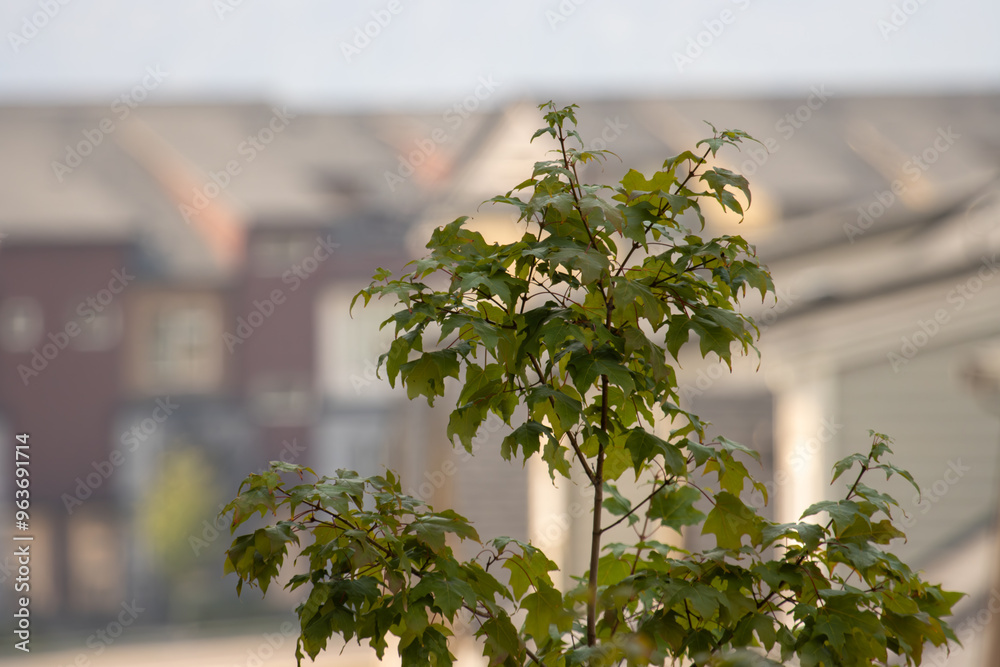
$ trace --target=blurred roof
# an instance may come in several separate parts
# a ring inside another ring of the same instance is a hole
[[[161,258],[164,271],[178,275],[224,275],[230,265],[219,258],[238,247],[247,230],[307,225],[338,228],[339,244],[402,246],[408,229],[421,239],[426,228],[468,213],[490,222],[503,213],[480,203],[524,179],[549,146],[526,141],[542,122],[535,104],[521,103],[485,115],[452,110],[440,115],[340,115],[305,113],[263,105],[98,107],[0,107],[0,230],[14,242],[138,241]],[[819,87],[808,98],[704,101],[614,100],[591,102],[578,111],[580,133],[587,143],[606,147],[623,159],[585,170],[584,180],[614,182],[631,166],[647,172],[710,133],[706,120],[721,129],[742,128],[764,144],[744,144],[742,152],[720,151],[719,163],[749,176],[755,199],[742,226],[709,214],[713,228],[747,234],[774,269],[807,275],[817,254],[842,253],[858,259],[866,248],[880,248],[923,237],[935,261],[913,262],[911,257],[885,268],[877,282],[909,280],[904,274],[957,270],[936,239],[940,228],[976,202],[982,209],[1000,168],[1000,96],[843,98]],[[873,289],[871,275],[853,270],[835,281],[811,277],[816,298],[831,298],[828,282],[846,291]],[[879,195],[894,201],[864,229],[857,228],[861,210],[879,212]],[[902,186],[899,196],[891,195],[893,181]]]
[[[371,228],[397,231],[383,240],[401,242],[404,227],[423,200],[445,185],[450,171],[491,120],[488,116],[469,117],[449,134],[434,160],[411,179],[400,178],[393,196],[387,188],[384,172],[398,168],[398,155],[411,149],[406,143],[430,134],[433,118],[417,117],[297,115],[292,111],[258,105],[150,107],[140,109],[80,107],[0,107],[0,215],[0,229],[11,243],[47,243],[138,242],[160,258],[168,275],[218,277],[232,266],[212,254],[215,243],[230,244],[251,228],[340,226],[339,243],[371,242]]]

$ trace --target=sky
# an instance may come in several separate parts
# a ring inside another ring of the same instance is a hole
[[[265,101],[328,109],[436,108],[489,87],[487,106],[521,98],[634,96],[646,97],[795,96],[819,83],[858,94],[1000,90],[1000,4],[992,0],[833,0],[689,0],[515,0],[487,3],[465,0],[378,0],[371,2],[303,0],[3,0],[0,13],[0,104],[52,102],[107,103],[139,86],[146,103]]]

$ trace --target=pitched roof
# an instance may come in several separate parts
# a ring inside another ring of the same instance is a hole
[[[426,229],[467,213],[488,221],[504,219],[504,211],[480,206],[483,200],[520,182],[546,153],[544,141],[526,142],[542,118],[533,103],[522,102],[497,113],[472,113],[351,115],[306,113],[264,105],[97,107],[0,107],[0,229],[14,242],[139,239],[168,275],[226,275],[226,254],[238,254],[247,230],[305,225],[336,227],[342,244],[364,247],[379,243],[399,248],[416,221],[412,239],[424,238]],[[584,179],[615,182],[629,166],[649,171],[710,133],[703,119],[720,128],[743,128],[765,145],[745,144],[741,153],[720,152],[719,163],[748,175],[755,200],[740,228],[710,213],[713,229],[746,233],[778,276],[809,293],[789,313],[918,281],[960,270],[965,250],[943,247],[942,237],[976,247],[993,241],[996,229],[981,221],[995,209],[994,189],[1000,164],[1000,96],[904,97],[841,97],[819,86],[805,99],[733,100],[598,100],[581,103],[579,132],[588,143],[606,147],[623,158],[585,170]],[[861,210],[876,213],[891,194],[894,202],[860,229]],[[983,214],[958,231],[970,204]],[[879,261],[890,247],[897,262]],[[892,196],[892,182],[906,189]],[[410,252],[418,252],[422,243],[410,242]]]

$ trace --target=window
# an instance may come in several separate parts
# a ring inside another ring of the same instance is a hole
[[[316,412],[316,401],[308,378],[304,376],[289,376],[276,375],[260,378],[254,382],[252,388],[252,400],[255,416],[259,423],[269,426],[297,426],[312,423]]]
[[[167,386],[197,386],[204,383],[219,339],[213,336],[213,316],[204,306],[193,304],[179,304],[160,308],[155,314],[151,328],[150,361],[155,382]]]
[[[92,508],[86,508],[83,512],[73,517],[67,524],[68,551],[74,556],[68,560],[70,579],[70,597],[73,607],[81,612],[108,613],[118,609],[125,593],[122,572],[123,564],[119,546],[121,540],[120,531],[109,514],[105,514]]]
[[[210,293],[145,291],[134,295],[128,307],[127,341],[128,359],[127,375],[129,384],[140,392],[149,394],[214,392],[220,389],[224,380],[223,305],[221,295]]]
[[[88,352],[104,351],[113,348],[119,341],[122,331],[122,313],[118,305],[113,304],[103,308],[100,312],[92,309],[85,309],[82,316],[76,309],[69,316],[67,321],[75,321],[79,327],[79,333],[72,339],[72,344],[75,349]]]
[[[42,308],[36,300],[30,297],[9,297],[0,306],[0,343],[6,351],[16,353],[28,351],[40,341],[43,331],[43,317]]]
[[[398,307],[387,299],[372,299],[366,307],[362,298],[357,301],[352,311],[350,307],[352,298],[364,284],[333,287],[327,290],[319,301],[317,315],[319,331],[318,342],[319,383],[326,395],[337,403],[361,405],[377,405],[397,397],[386,379],[385,368],[376,374],[377,363],[380,355],[386,352],[393,340],[395,329],[391,323],[380,329],[381,323],[392,315]],[[437,340],[429,335],[425,340]]]
[[[259,277],[278,277],[295,265],[312,252],[315,241],[311,236],[300,234],[272,234],[258,238],[254,241],[251,252],[254,271]]]
[[[378,474],[388,456],[388,443],[395,427],[394,420],[398,415],[390,411],[375,408],[356,410],[328,414],[313,432],[313,450],[309,453],[318,470],[333,470],[344,468],[356,471],[362,475]],[[416,433],[415,437],[419,439],[420,428],[408,433]]]

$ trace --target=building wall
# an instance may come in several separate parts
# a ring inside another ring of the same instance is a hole
[[[114,409],[120,389],[121,298],[131,287],[125,247],[99,245],[79,247],[5,245],[0,272],[0,326],[5,332],[0,351],[0,405],[12,433],[30,433],[31,513],[34,528],[46,534],[51,558],[39,558],[34,577],[52,584],[37,600],[40,613],[71,610],[87,612],[100,609],[108,591],[87,588],[81,578],[88,575],[71,565],[69,555],[74,548],[82,549],[86,557],[96,552],[107,553],[97,542],[108,536],[101,531],[70,530],[70,514],[63,498],[83,495],[91,505],[92,520],[107,528],[115,512],[108,504],[112,492],[97,467],[107,459]],[[21,299],[36,304],[40,320],[11,314],[6,308]],[[106,566],[121,564],[114,553]],[[9,485],[11,477],[5,475],[0,485]]]
[[[839,386],[840,419],[844,425],[836,441],[836,459],[869,448],[868,428],[895,438],[893,463],[911,472],[924,493],[922,500],[905,482],[894,479],[885,484],[911,518],[907,544],[895,545],[901,557],[918,567],[996,511],[1000,452],[1000,412],[991,414],[961,377],[972,358],[973,345],[923,350],[895,373],[887,361],[845,371]]]

